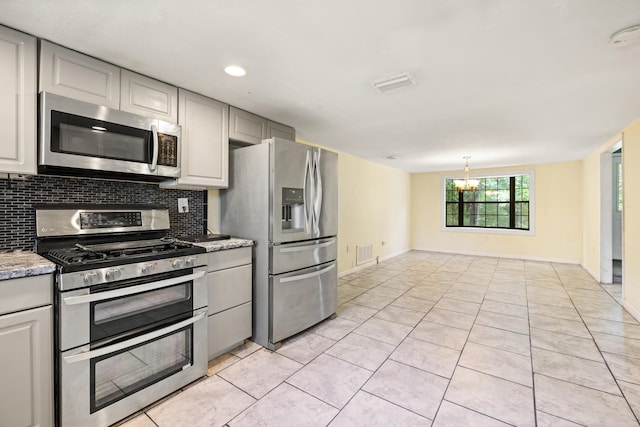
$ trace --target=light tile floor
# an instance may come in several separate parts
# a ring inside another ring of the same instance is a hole
[[[620,285],[599,285],[580,267],[575,265],[413,251],[338,279],[338,316],[286,341],[278,351],[271,352],[251,342],[211,362],[207,377],[154,405],[122,424],[127,427],[224,426],[457,426],[637,426],[640,413],[640,324],[621,307]]]

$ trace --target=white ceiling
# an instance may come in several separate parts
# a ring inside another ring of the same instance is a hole
[[[410,172],[463,169],[465,155],[471,156],[470,168],[527,164],[581,159],[640,115],[640,43],[615,48],[608,44],[611,33],[640,22],[639,0],[313,0],[179,0],[0,0],[0,23],[225,102],[295,127],[299,138]],[[378,94],[370,82],[404,72],[412,73],[418,85]],[[244,79],[226,76],[221,70],[229,63],[245,65],[249,73]],[[398,160],[384,159],[395,154]]]

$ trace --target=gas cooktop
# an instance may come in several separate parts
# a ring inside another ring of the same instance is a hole
[[[114,242],[86,245],[77,242],[71,247],[53,249],[43,254],[47,258],[66,269],[91,268],[98,268],[112,265],[144,261],[151,259],[165,258],[173,256],[183,256],[206,252],[203,248],[195,246],[189,243],[179,241],[172,238],[161,238],[148,240],[137,240],[121,242]]]

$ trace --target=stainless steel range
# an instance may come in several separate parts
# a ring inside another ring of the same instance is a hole
[[[169,217],[167,209],[145,205],[94,205],[90,206],[58,205],[54,206],[36,206],[37,252],[57,264],[55,302],[57,421],[60,426],[106,426],[114,423],[202,376],[207,370],[207,323],[206,255],[203,248],[165,237],[169,228]]]

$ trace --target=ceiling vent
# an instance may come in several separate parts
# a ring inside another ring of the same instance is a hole
[[[407,86],[411,86],[416,84],[412,76],[408,73],[404,73],[392,76],[372,82],[372,85],[380,92],[385,92]]]

